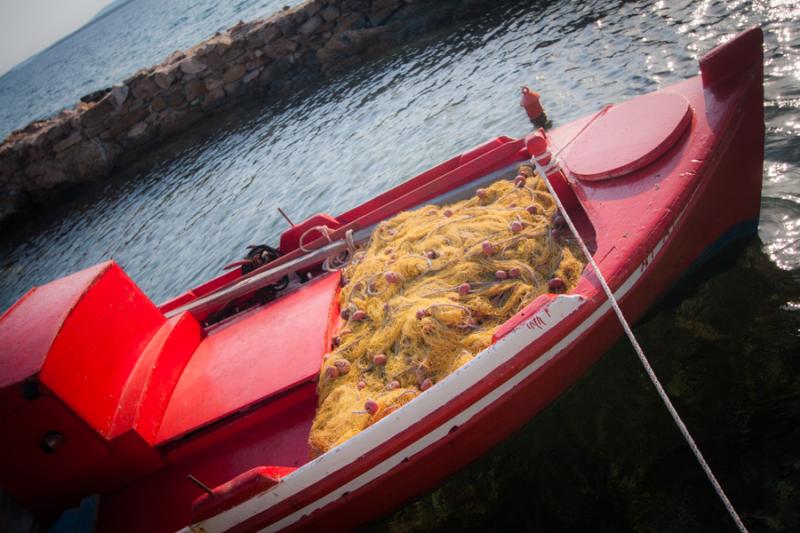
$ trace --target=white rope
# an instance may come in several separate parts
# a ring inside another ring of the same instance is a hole
[[[546,160],[546,156],[551,156],[546,149],[545,153],[538,157],[534,156],[531,160],[540,176],[542,176],[561,213],[580,246],[585,256],[590,263],[615,313],[634,349],[650,380],[656,389],[661,399],[720,499],[739,530],[743,533],[748,531],[714,474],[660,382],[623,314],[618,303],[588,248],[578,232],[574,224],[548,179],[544,167],[540,164],[540,160]],[[547,167],[557,166],[556,159],[557,154],[552,157],[551,163]],[[568,142],[559,152],[569,144]]]
[[[330,256],[325,259],[322,265],[323,270],[331,272],[340,270],[350,264],[354,257],[357,250],[353,235],[353,229],[348,229],[345,233],[345,242],[347,246],[347,250],[336,256]],[[330,240],[329,235],[328,238]]]
[[[613,106],[613,104],[606,104],[588,121],[582,127],[565,145],[558,149],[558,151],[553,154],[553,159],[555,160],[559,154],[569,146],[575,140],[597,119],[601,116],[608,112]],[[546,150],[544,155],[548,153]]]
[[[348,251],[352,257],[356,251],[356,247],[353,236],[353,229],[348,229],[345,233],[345,239]]]
[[[308,253],[313,251],[304,247],[304,240],[307,234],[313,231],[318,231],[327,239],[328,243],[332,242],[330,235],[330,228],[326,225],[322,225],[309,228],[300,236],[299,243],[299,247],[303,252]]]

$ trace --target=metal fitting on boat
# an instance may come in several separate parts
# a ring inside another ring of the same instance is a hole
[[[56,431],[50,431],[46,432],[39,444],[40,448],[47,454],[53,454],[64,444],[65,440],[64,435]]]

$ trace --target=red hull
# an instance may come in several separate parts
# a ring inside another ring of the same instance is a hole
[[[501,328],[488,351],[402,409],[317,460],[308,463],[306,439],[315,404],[314,380],[335,323],[336,274],[325,275],[295,292],[204,331],[199,322],[208,317],[183,313],[167,321],[162,316],[240,278],[239,269],[190,291],[154,311],[123,275],[109,266],[61,280],[28,295],[0,318],[0,343],[15,354],[5,359],[0,387],[0,415],[24,436],[3,444],[4,457],[21,458],[14,464],[0,464],[0,481],[24,503],[47,514],[90,493],[101,492],[99,529],[118,531],[171,531],[195,522],[206,531],[302,528],[346,529],[381,516],[466,465],[528,421],[578,379],[620,336],[622,332],[592,272],[585,273],[573,295],[540,297]],[[709,250],[742,230],[753,229],[759,213],[764,129],[760,30],[750,30],[702,59],[703,75],[660,91],[683,98],[692,109],[688,119],[676,112],[674,128],[640,155],[632,148],[629,160],[608,163],[608,172],[584,164],[587,173],[598,171],[603,180],[570,178],[557,188],[628,317],[634,322]],[[499,138],[445,163],[329,222],[337,237],[452,190],[530,158],[523,140]],[[111,300],[103,327],[120,335],[128,323],[112,318],[117,284],[125,285],[129,301],[141,301],[127,320],[152,321],[146,328],[134,327],[125,346],[107,346],[128,367],[112,369],[80,354],[81,336],[94,335],[92,318]],[[81,469],[65,470],[53,452],[41,463],[38,438],[54,427],[75,427],[63,446]],[[185,479],[189,473],[214,487],[261,465],[295,466],[271,478],[263,471],[221,488],[192,514],[192,502],[204,493]],[[588,123],[585,118],[551,132],[553,146],[563,146]],[[31,468],[54,469],[56,484],[44,487],[31,478]],[[63,312],[41,320],[56,295],[63,301]],[[304,325],[292,329],[275,317],[295,313]],[[288,235],[284,263],[296,254],[297,235]],[[19,390],[37,383],[36,397],[20,398]],[[579,160],[578,146],[563,152],[566,163]],[[279,355],[301,353],[291,365],[282,364]],[[80,386],[101,378],[106,390]],[[86,367],[80,372],[69,366],[77,360]],[[262,346],[280,336],[266,353]],[[319,223],[306,221],[301,231]]]

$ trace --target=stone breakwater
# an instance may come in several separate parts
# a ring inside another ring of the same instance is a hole
[[[11,133],[0,145],[0,224],[32,211],[38,206],[57,201],[63,191],[107,176],[116,165],[123,164],[155,143],[169,138],[209,115],[256,96],[279,94],[308,81],[320,80],[368,57],[372,57],[453,20],[478,14],[474,6],[485,2],[480,0],[309,0],[291,9],[287,8],[266,19],[240,23],[187,50],[175,52],[159,65],[140,70],[120,84],[87,95],[75,106],[49,119],[36,121],[22,129]]]

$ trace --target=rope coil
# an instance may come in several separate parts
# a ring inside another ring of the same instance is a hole
[[[353,235],[353,229],[348,229],[345,234],[345,242],[348,249],[340,254],[327,257],[323,262],[322,267],[324,271],[331,272],[341,270],[350,264],[355,256],[357,250]],[[330,241],[329,235],[326,235],[329,240]]]
[[[714,489],[739,531],[747,533],[747,529],[724,490],[717,479],[682,419],[672,403],[635,336],[607,282],[569,215],[555,191],[546,174],[554,168],[559,168],[555,158],[567,146],[599,116],[607,110],[608,106],[602,110],[563,147],[553,157],[547,149],[540,155],[531,157],[531,162],[535,167],[538,173],[542,176],[560,211],[582,250],[587,260],[592,267],[615,313],[656,391]],[[541,166],[541,161],[545,161],[548,157],[552,158],[550,164],[545,167]],[[545,138],[548,145],[550,140]]]

